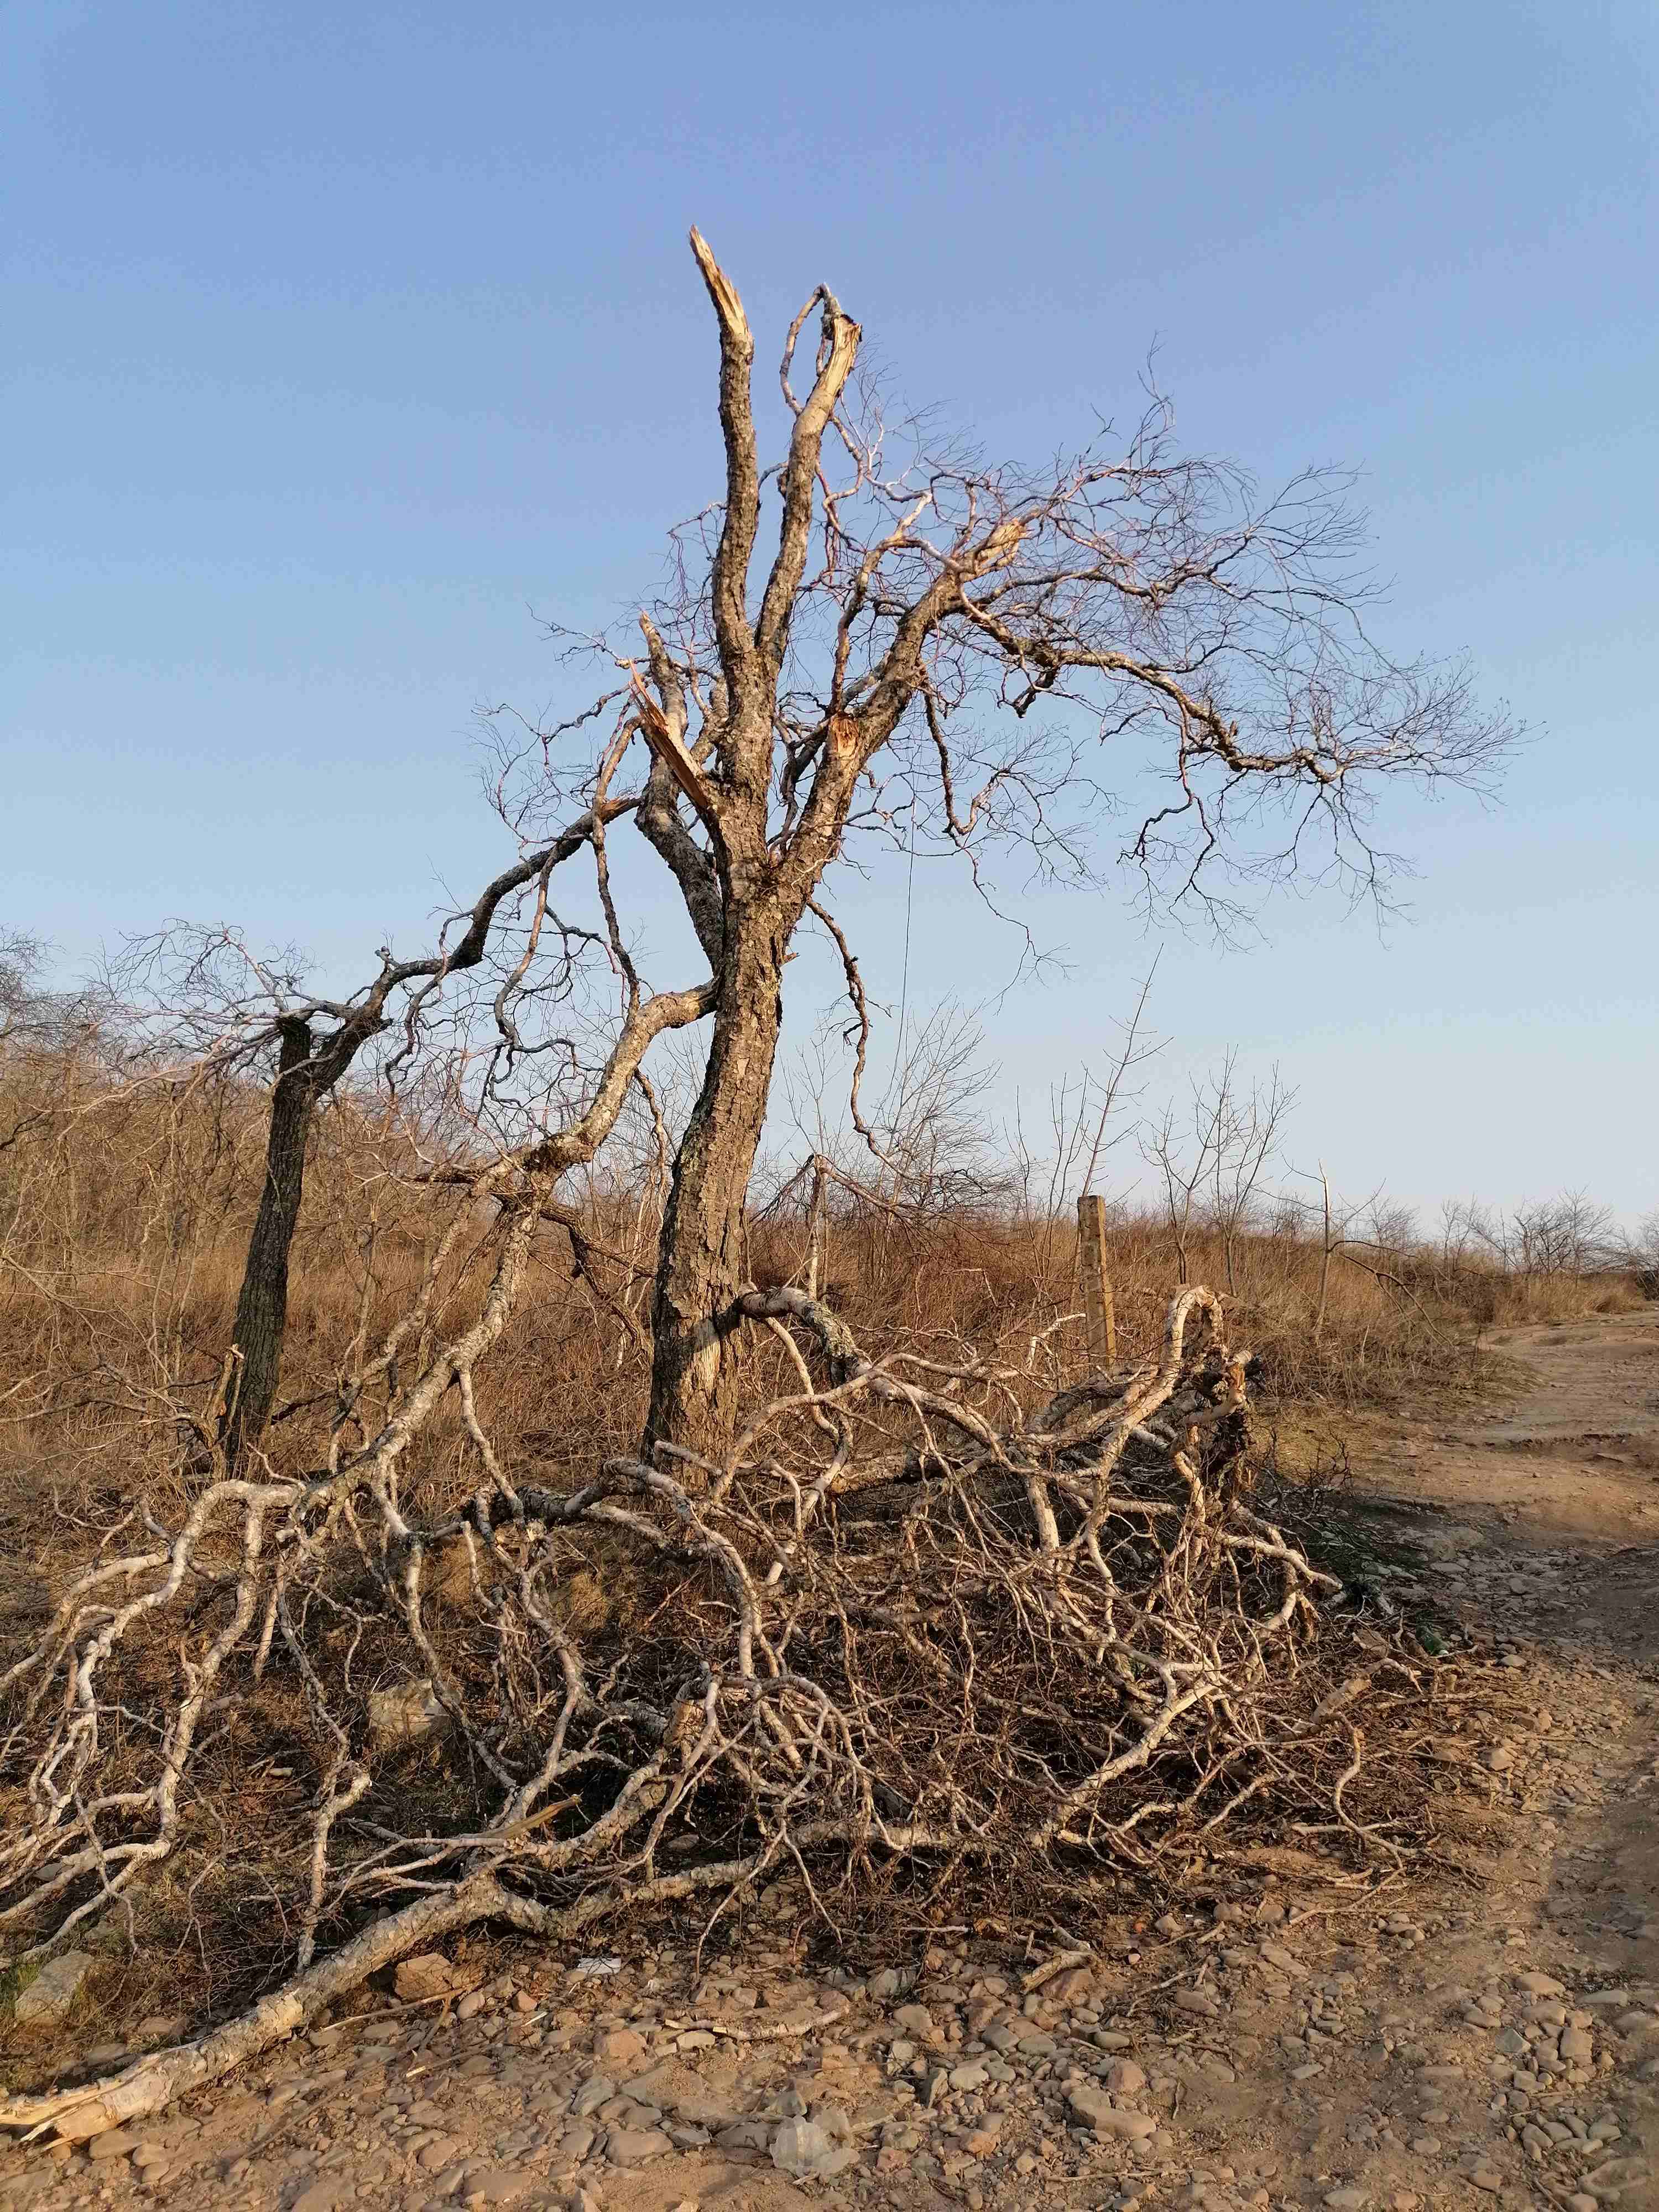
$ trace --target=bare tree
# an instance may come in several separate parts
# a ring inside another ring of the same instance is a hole
[[[789,325],[779,378],[787,434],[781,461],[763,466],[751,386],[754,339],[738,294],[695,231],[690,241],[718,325],[724,495],[674,536],[670,587],[639,617],[636,642],[599,641],[617,677],[568,721],[531,735],[532,776],[501,791],[524,851],[427,954],[380,963],[356,994],[331,999],[264,969],[235,1044],[276,1058],[267,1173],[236,1325],[242,1367],[226,1427],[234,1454],[260,1431],[274,1393],[308,1116],[377,1037],[412,1056],[463,972],[489,977],[447,1021],[458,1115],[496,1163],[481,1189],[540,1212],[552,1183],[605,1142],[653,1038],[712,1014],[700,1088],[675,1152],[657,1256],[648,1446],[719,1454],[739,1420],[735,1302],[744,1281],[744,1205],[766,1115],[782,1017],[783,969],[803,917],[816,912],[836,939],[860,1027],[868,1020],[855,948],[828,906],[833,873],[860,837],[894,838],[901,814],[930,848],[960,852],[983,890],[995,847],[1018,841],[1049,872],[1097,881],[1107,861],[1091,834],[1110,795],[1094,760],[1130,790],[1147,776],[1164,786],[1117,854],[1140,878],[1226,919],[1235,884],[1310,867],[1380,896],[1389,867],[1368,823],[1382,782],[1479,781],[1510,738],[1506,720],[1476,709],[1464,671],[1389,661],[1363,629],[1358,527],[1340,478],[1315,471],[1263,501],[1240,469],[1177,452],[1168,404],[1158,397],[1123,446],[1101,441],[1035,472],[911,441],[900,461],[856,370],[861,331],[822,285]],[[641,979],[611,890],[606,831],[629,821],[671,877],[708,975],[663,991]],[[562,1003],[595,957],[615,986],[611,1013],[526,1042],[514,1006],[538,992]],[[580,853],[591,857],[599,915],[578,927],[550,909],[552,872]],[[818,337],[809,390],[793,389],[797,343],[815,317]],[[551,1054],[560,1081],[523,1089],[538,1053]],[[647,766],[631,792],[614,788],[636,744]]]
[[[1381,779],[1477,780],[1508,742],[1507,721],[1474,708],[1463,671],[1392,664],[1364,635],[1353,562],[1360,542],[1339,479],[1310,474],[1263,503],[1240,470],[1176,453],[1168,405],[1158,399],[1121,451],[1098,445],[1039,473],[915,447],[901,468],[889,459],[884,427],[853,380],[861,332],[824,286],[789,326],[780,378],[789,429],[781,461],[763,467],[750,387],[754,340],[737,291],[696,234],[691,240],[718,325],[724,497],[676,537],[675,586],[640,617],[639,647],[606,647],[628,685],[617,740],[643,738],[653,764],[635,823],[671,872],[711,969],[713,1029],[701,1091],[673,1165],[653,1305],[654,1377],[647,1443],[714,1451],[738,1414],[729,1316],[741,1282],[743,1205],[764,1120],[781,1018],[783,969],[795,932],[856,832],[892,835],[899,811],[921,806],[923,838],[963,853],[977,872],[998,840],[1023,839],[1047,868],[1091,876],[1089,822],[1102,803],[1089,750],[1156,731],[1163,743],[1122,767],[1169,781],[1122,850],[1145,879],[1223,906],[1225,871],[1267,879],[1314,864],[1364,890],[1382,886],[1388,866],[1366,830]],[[815,314],[819,335],[810,390],[792,386],[797,341]],[[587,727],[605,701],[544,740],[542,754]],[[854,951],[842,937],[850,993],[863,1006]],[[775,486],[776,526],[763,530],[768,488]],[[1262,835],[1276,809],[1285,836]]]
[[[1219,1111],[1218,1138],[1212,1152],[1211,1216],[1223,1244],[1225,1280],[1230,1292],[1236,1291],[1236,1257],[1238,1237],[1250,1218],[1263,1173],[1277,1151],[1285,1120],[1296,1103],[1296,1093],[1285,1085],[1276,1066],[1265,1086],[1253,1082],[1246,1094],[1237,1087],[1236,1052],[1229,1054],[1219,1073],[1210,1079]]]
[[[1037,1331],[1024,1360],[863,1347],[822,1300],[746,1282],[745,1206],[780,1044],[784,969],[809,914],[837,947],[861,1069],[870,1019],[854,935],[833,910],[838,865],[910,824],[988,892],[995,848],[1016,841],[1048,872],[1103,877],[1091,837],[1107,797],[1091,763],[1160,783],[1119,854],[1142,880],[1228,911],[1226,884],[1316,865],[1364,890],[1385,881],[1366,812],[1383,781],[1478,778],[1509,732],[1473,708],[1463,674],[1391,665],[1364,636],[1341,484],[1311,476],[1263,503],[1238,471],[1178,455],[1161,401],[1128,440],[1030,473],[919,446],[898,465],[855,382],[859,328],[819,286],[784,340],[782,461],[763,468],[750,387],[753,339],[736,289],[692,234],[719,334],[724,495],[675,538],[672,579],[581,713],[530,740],[497,788],[520,854],[413,960],[385,952],[357,990],[326,995],[222,933],[155,948],[146,1002],[158,1080],[274,1074],[264,1188],[248,1261],[239,1398],[216,1435],[181,1391],[146,1397],[204,1436],[208,1479],[167,1480],[110,1522],[58,1529],[52,1606],[0,1669],[0,1747],[15,1816],[0,1846],[0,1930],[27,1961],[152,1882],[193,1823],[246,1821],[246,1776],[216,1714],[276,1694],[306,1771],[285,1770],[283,1978],[234,2022],[62,2094],[0,2099],[0,2124],[89,2136],[222,2073],[411,1947],[490,1916],[568,1939],[610,1912],[732,1893],[812,1854],[848,1886],[905,1854],[1020,1878],[1052,1860],[1055,1911],[1076,1901],[1075,1854],[1173,1880],[1242,1808],[1400,1863],[1405,1744],[1433,1693],[1409,1663],[1352,1676],[1346,1651],[1310,1648],[1335,1583],[1250,1504],[1247,1351],[1225,1342],[1218,1299],[1186,1287],[1133,1366],[1056,1390]],[[642,1446],[556,1490],[532,1446],[515,1455],[476,1378],[514,1321],[548,1222],[584,1237],[561,1192],[625,1131],[631,1108],[668,1171],[652,1286],[652,1394]],[[340,1409],[318,1455],[252,1445],[270,1407],[308,1126],[320,1100],[368,1073],[420,1093],[435,1233],[384,1330],[363,1302],[340,1364]],[[413,1830],[388,1783],[368,1706],[375,1680],[420,1684],[453,1734],[456,1796]],[[687,921],[684,975],[659,986],[622,920],[610,848],[627,832],[676,887]],[[574,1567],[602,1577],[630,1560],[651,1578],[650,1631],[574,1620],[560,1602]],[[672,1134],[645,1063],[708,1020],[695,1099]],[[946,1048],[915,1154],[925,1178],[949,1171],[926,1133],[957,1081]],[[745,1334],[785,1370],[785,1392],[742,1393]],[[459,1624],[441,1620],[446,1557],[468,1561]],[[811,389],[793,391],[796,343],[817,317]]]

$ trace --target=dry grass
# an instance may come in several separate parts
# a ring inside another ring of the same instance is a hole
[[[24,1127],[0,1164],[0,1518],[27,1521],[44,1494],[88,1507],[177,1477],[176,1405],[210,1403],[228,1342],[263,1156],[263,1101],[256,1093],[176,1094],[164,1085],[112,1083],[94,1046],[0,1060],[0,1135]],[[1492,1326],[1632,1310],[1643,1301],[1633,1275],[1524,1276],[1496,1265],[1449,1264],[1429,1249],[1336,1255],[1330,1263],[1323,1325],[1316,1331],[1322,1262],[1317,1241],[1282,1223],[1240,1240],[1230,1288],[1219,1238],[1193,1237],[1190,1275],[1224,1291],[1234,1340],[1248,1342],[1264,1363],[1258,1401],[1352,1407],[1389,1401],[1407,1390],[1478,1388],[1489,1369],[1475,1340]],[[354,1354],[408,1310],[441,1223],[430,1195],[405,1179],[416,1159],[407,1131],[389,1129],[345,1098],[319,1127],[295,1254],[283,1393],[269,1447],[289,1468],[323,1455],[337,1382]],[[589,1194],[584,1206],[599,1255],[591,1284],[575,1273],[568,1237],[552,1223],[540,1234],[531,1290],[486,1378],[491,1431],[534,1480],[574,1472],[636,1439],[647,1383],[644,1334],[656,1215],[631,1200]],[[907,1218],[865,1209],[830,1222],[824,1276],[831,1300],[866,1347],[974,1346],[984,1357],[1024,1355],[1030,1339],[1079,1306],[1073,1224],[942,1210]],[[1174,1239],[1152,1214],[1121,1212],[1108,1234],[1121,1348],[1137,1357],[1154,1342],[1176,1273]],[[771,1217],[751,1230],[750,1273],[761,1285],[800,1279],[807,1246],[803,1225]],[[438,1422],[421,1446],[420,1475],[441,1492],[456,1466],[459,1424]],[[1056,1384],[1082,1358],[1080,1318],[1049,1340]],[[463,1266],[448,1277],[442,1297],[457,1306],[477,1282]]]

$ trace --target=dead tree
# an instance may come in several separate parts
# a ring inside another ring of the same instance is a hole
[[[1473,779],[1504,745],[1507,725],[1474,709],[1463,674],[1388,663],[1358,629],[1340,488],[1311,477],[1263,505],[1237,471],[1177,455],[1161,402],[1127,443],[1034,473],[918,451],[896,465],[854,381],[860,330],[820,286],[784,341],[782,464],[763,469],[750,384],[754,342],[736,289],[692,234],[719,332],[724,497],[676,538],[680,568],[592,706],[531,744],[546,779],[502,803],[524,854],[422,960],[392,958],[354,998],[307,997],[285,971],[258,969],[223,1054],[283,1043],[295,1130],[376,1040],[386,1079],[427,1066],[440,1128],[422,1173],[455,1197],[408,1310],[341,1363],[355,1425],[332,1425],[323,1465],[246,1448],[261,1408],[209,1443],[211,1465],[106,1528],[70,1529],[53,1562],[54,1612],[0,1674],[0,1925],[12,1962],[37,1956],[155,1877],[220,1784],[209,1718],[280,1680],[293,1795],[277,1826],[295,1937],[285,1978],[234,2027],[61,2098],[6,2100],[0,2123],[93,2133],[234,2063],[412,1944],[485,1916],[569,1935],[606,1911],[737,1887],[814,1858],[849,1886],[896,1854],[1020,1869],[1068,1856],[1172,1869],[1248,1807],[1360,1853],[1395,1851],[1404,1716],[1425,1697],[1407,1647],[1347,1680],[1311,1650],[1332,1582],[1250,1506],[1245,1354],[1220,1342],[1219,1302],[1193,1286],[1173,1301],[1161,1343],[1130,1370],[1055,1393],[1036,1337],[1026,1368],[860,1346],[821,1302],[744,1281],[744,1211],[778,1047],[785,963],[809,912],[838,946],[861,1050],[868,1023],[856,949],[830,901],[836,862],[911,813],[981,881],[1000,840],[1087,875],[1096,745],[1169,786],[1123,848],[1131,867],[1201,900],[1219,868],[1285,873],[1322,834],[1326,866],[1381,883],[1363,811],[1380,778]],[[612,1141],[658,1041],[710,1021],[700,1089],[675,1152],[656,1259],[651,1404],[642,1447],[561,1491],[498,1446],[474,1383],[509,1329],[561,1183]],[[455,1733],[466,1804],[412,1833],[368,1738],[366,1685],[419,1680]],[[613,893],[608,838],[631,825],[678,886],[696,950],[690,981],[647,981]],[[654,1576],[651,1636],[577,1632],[556,1601],[574,1561],[606,1573],[622,1546]],[[287,1137],[267,1187],[270,1284],[287,1267],[304,1152]],[[420,1462],[441,1408],[453,1410],[464,1504],[435,1506]],[[434,1563],[459,1550],[473,1570],[464,1633],[436,1620]],[[591,863],[591,915],[552,905],[553,872],[581,854]],[[785,1364],[787,1391],[744,1395],[743,1339]],[[793,390],[796,341],[817,315],[811,390]],[[1348,1708],[1368,1693],[1379,1720],[1366,1753]],[[367,1901],[382,1916],[344,1941]]]
[[[470,910],[452,918],[434,950],[401,960],[383,947],[369,983],[343,1000],[306,994],[288,964],[256,955],[234,931],[178,925],[130,945],[105,981],[104,1002],[138,1037],[163,1072],[186,1081],[246,1080],[274,1055],[264,1168],[233,1326],[231,1356],[215,1440],[234,1469],[263,1437],[280,1382],[294,1240],[302,1204],[307,1146],[317,1112],[377,1042],[393,1032],[388,1070],[394,1076],[430,1050],[433,1022],[458,983],[484,968],[495,987],[486,996],[492,1024],[482,1097],[489,1097],[503,1057],[508,1070],[524,1055],[524,1006],[533,998],[561,1004],[569,996],[577,954],[592,934],[562,926],[548,904],[553,872],[603,838],[604,826],[638,805],[638,795],[612,797],[603,775],[592,805],[555,836],[538,842],[484,887]],[[501,957],[516,923],[524,957]],[[549,940],[557,951],[536,963]]]
[[[285,1282],[310,1115],[386,1024],[400,1018],[410,1039],[457,973],[494,958],[511,992],[533,991],[545,948],[527,941],[522,969],[498,946],[497,915],[509,896],[544,903],[551,868],[590,850],[600,911],[581,941],[604,949],[628,1022],[646,999],[610,889],[604,829],[627,817],[671,875],[703,962],[712,1024],[697,1097],[674,1158],[656,1267],[647,1449],[723,1449],[739,1415],[727,1315],[744,1281],[743,1209],[768,1105],[782,1016],[784,969],[803,917],[814,912],[835,938],[860,1025],[867,1019],[856,947],[829,908],[834,866],[862,838],[893,835],[901,812],[931,847],[962,853],[981,887],[997,845],[1018,842],[1048,870],[1096,880],[1113,858],[1224,918],[1229,877],[1278,878],[1310,863],[1373,891],[1387,879],[1364,817],[1382,780],[1477,781],[1510,738],[1504,717],[1477,709],[1463,670],[1389,661],[1365,636],[1353,563],[1361,538],[1340,479],[1313,472],[1263,502],[1238,468],[1180,454],[1161,398],[1121,447],[1106,440],[1035,472],[921,445],[894,459],[886,427],[855,380],[860,329],[821,285],[789,325],[779,377],[787,438],[780,462],[763,466],[751,382],[754,341],[738,293],[695,231],[690,240],[717,324],[723,495],[674,538],[674,587],[641,615],[636,641],[599,642],[617,677],[587,708],[532,739],[529,811],[581,801],[578,821],[538,844],[483,894],[453,943],[412,962],[386,956],[365,989],[338,1003],[284,990],[258,1032],[263,1051],[280,1046],[268,1172],[238,1320],[242,1370],[225,1438],[237,1452],[263,1427],[277,1378]],[[1152,775],[1169,788],[1114,856],[1090,834],[1110,790]],[[817,318],[811,388],[793,389],[798,341]],[[611,789],[637,744],[646,753],[644,780],[624,799]],[[557,1151],[523,1146],[518,1165],[534,1180]],[[496,1045],[514,1062],[511,1017],[495,1005]]]
[[[691,241],[718,323],[724,496],[678,540],[680,588],[641,617],[639,652],[616,650],[653,765],[651,806],[635,818],[673,875],[713,969],[714,1023],[701,1091],[674,1164],[653,1304],[655,1362],[647,1444],[719,1451],[732,1433],[738,1395],[721,1322],[742,1282],[742,1208],[765,1114],[781,1019],[783,971],[797,928],[854,835],[889,826],[909,799],[925,808],[924,835],[980,865],[998,840],[1024,840],[1048,867],[1091,873],[1086,819],[1102,793],[1091,757],[1146,734],[1151,748],[1119,763],[1124,780],[1150,770],[1170,787],[1123,848],[1146,882],[1174,880],[1176,896],[1222,902],[1219,871],[1281,876],[1310,860],[1374,890],[1386,868],[1363,823],[1378,780],[1401,774],[1427,782],[1477,779],[1508,741],[1505,719],[1475,708],[1463,671],[1390,662],[1364,634],[1352,565],[1359,540],[1339,481],[1313,473],[1261,503],[1239,470],[1177,453],[1168,406],[1158,400],[1121,451],[1096,447],[1040,473],[916,450],[894,465],[879,422],[853,382],[861,331],[823,286],[790,325],[780,377],[790,429],[781,464],[762,468],[751,389],[754,340],[738,292],[696,232]],[[815,313],[819,337],[810,391],[798,398],[792,383],[797,340]],[[838,931],[855,1006],[864,1003],[853,948]],[[776,524],[766,529],[763,488],[775,484]],[[1284,837],[1258,834],[1277,808]]]

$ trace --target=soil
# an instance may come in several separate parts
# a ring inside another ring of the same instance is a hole
[[[1060,1931],[940,1930],[909,1986],[809,1969],[785,1936],[759,1923],[716,1973],[695,1974],[690,1930],[586,1977],[526,1947],[455,1952],[449,1968],[469,2000],[404,2009],[366,1992],[364,2013],[279,2051],[132,2139],[0,2152],[0,2212],[142,2202],[338,2212],[342,2207],[582,2206],[585,2212],[788,2212],[800,2207],[1267,2208],[1424,2208],[1659,2206],[1659,1311],[1501,1331],[1489,1340],[1512,1380],[1498,1400],[1344,1423],[1348,1475],[1311,1501],[1375,1638],[1410,1620],[1425,1644],[1447,1647],[1446,1822],[1426,1861],[1346,1887],[1308,1853],[1262,1850],[1249,1888],[1215,1909],[1090,1925],[1086,1944]]]

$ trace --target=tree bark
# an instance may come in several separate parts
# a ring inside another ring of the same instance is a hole
[[[674,1164],[660,1243],[654,1298],[652,1394],[643,1448],[646,1458],[663,1442],[719,1460],[737,1429],[738,1397],[735,1364],[716,1322],[731,1306],[744,1279],[744,1210],[750,1179],[764,1121],[781,1021],[781,972],[793,927],[769,900],[745,912],[740,905],[728,920],[714,1030],[702,1088]]]
[[[306,1148],[313,1110],[319,1091],[310,1025],[297,1018],[283,1024],[278,1075],[272,1095],[264,1185],[248,1249],[233,1331],[233,1342],[241,1356],[219,1433],[228,1465],[234,1468],[263,1434],[277,1389],[285,1330],[291,1246],[302,1196]]]

